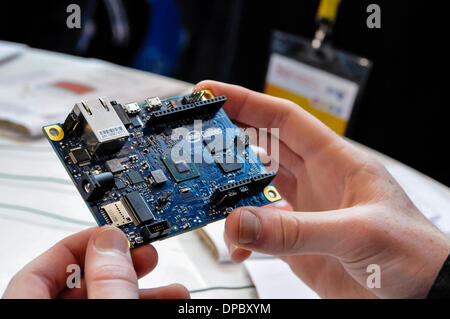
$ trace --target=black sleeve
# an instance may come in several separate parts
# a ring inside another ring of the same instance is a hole
[[[430,291],[427,297],[429,299],[450,299],[450,254],[446,260],[441,269],[435,281],[432,286]]]

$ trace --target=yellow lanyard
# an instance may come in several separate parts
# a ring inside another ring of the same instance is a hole
[[[314,38],[312,42],[312,46],[314,49],[318,49],[321,47],[326,36],[331,33],[337,14],[339,5],[342,0],[321,0],[318,9],[317,14],[317,18],[319,25],[317,30],[316,30]]]
[[[332,22],[334,22],[336,18],[338,10],[339,5],[341,1],[342,0],[321,0],[320,3],[317,13],[317,15],[319,18],[328,20]]]

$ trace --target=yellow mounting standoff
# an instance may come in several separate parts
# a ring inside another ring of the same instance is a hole
[[[64,132],[62,128],[58,125],[51,125],[49,126],[44,127],[44,128],[45,131],[50,140],[55,141],[61,141],[64,137]]]
[[[264,188],[264,195],[268,201],[273,202],[278,201],[282,199],[281,195],[280,195],[274,186],[270,185],[269,185]]]

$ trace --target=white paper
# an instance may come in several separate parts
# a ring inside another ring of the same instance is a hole
[[[244,262],[244,263],[257,290],[259,298],[266,299],[317,299],[320,297],[293,273],[289,266],[284,262],[275,258],[269,259],[251,259]]]
[[[21,61],[22,57],[14,62],[14,68],[10,65],[6,68],[0,65],[0,120],[7,121],[25,127],[33,137],[41,134],[41,126],[49,124],[63,122],[74,105],[82,100],[94,99],[103,96],[124,103],[143,99],[153,96],[168,97],[186,92],[191,88],[189,84],[149,73],[139,71],[94,59],[86,59],[82,60],[69,58],[65,61],[60,56],[56,67],[49,66],[49,63],[43,63],[43,67],[38,67],[41,58],[38,54],[33,63],[33,58],[25,57],[23,63],[32,66],[29,70],[24,69]],[[92,90],[84,92],[65,89],[60,87],[61,82],[84,86]]]
[[[13,58],[19,55],[25,50],[27,46],[23,44],[5,41],[0,40],[0,65],[7,62]]]
[[[419,210],[438,228],[449,236],[450,236],[450,197],[448,189],[445,190],[445,186],[439,187],[437,182],[404,165],[397,162],[390,161],[384,165],[402,187]]]

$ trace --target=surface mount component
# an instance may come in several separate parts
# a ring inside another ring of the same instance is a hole
[[[113,174],[121,172],[125,169],[124,165],[119,161],[120,160],[115,158],[107,161],[106,161],[105,165],[108,170]]]
[[[180,159],[175,161],[172,159],[170,153],[166,156],[162,156],[162,160],[166,166],[172,176],[176,182],[180,182],[199,177],[200,175],[194,162],[189,162],[189,163],[185,160]]]
[[[86,149],[79,147],[77,148],[71,149],[69,156],[72,160],[72,162],[76,164],[83,165],[84,165],[90,162],[91,157],[89,154]]]
[[[122,230],[133,248],[158,240],[174,236],[224,218],[235,208],[241,206],[261,206],[282,199],[271,182],[275,174],[267,171],[249,145],[248,138],[239,131],[221,108],[227,100],[225,96],[214,97],[209,90],[201,90],[186,95],[169,98],[149,97],[140,101],[121,103],[104,98],[77,103],[64,122],[46,126],[43,131],[63,164],[99,225],[112,225]],[[179,146],[187,147],[191,152],[183,156],[178,152]],[[177,137],[182,130],[187,136]],[[200,160],[195,160],[200,153]]]
[[[130,193],[123,196],[122,201],[127,209],[133,217],[134,224],[137,226],[139,225],[146,224],[154,220],[154,216],[151,211],[149,207],[144,200],[140,194],[136,191]]]
[[[136,114],[140,112],[140,108],[138,104],[139,103],[134,102],[125,105],[125,109],[128,114]]]
[[[151,176],[155,185],[159,185],[164,184],[167,180],[167,178],[164,173],[161,169],[158,169],[151,172]]]
[[[144,180],[140,174],[139,172],[133,170],[129,170],[127,174],[127,177],[129,181],[132,185],[137,184],[144,182]]]
[[[132,222],[132,221],[127,211],[123,205],[120,201],[108,204],[101,207],[101,210],[106,214],[105,219],[109,220],[110,224],[114,226],[121,226],[126,225]]]
[[[146,100],[147,104],[151,111],[152,110],[159,110],[159,109],[162,105],[162,103],[159,97],[151,97]]]
[[[237,162],[235,158],[232,162],[219,161],[218,164],[223,171],[224,173],[228,173],[240,170],[242,168],[242,164]]]

